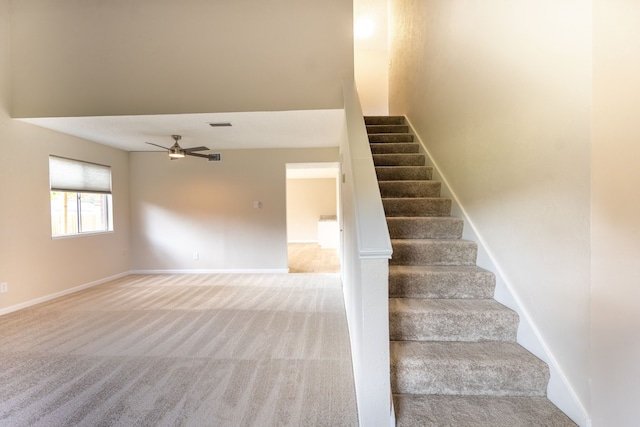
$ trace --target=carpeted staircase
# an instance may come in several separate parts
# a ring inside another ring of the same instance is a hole
[[[440,198],[440,182],[432,181],[432,169],[425,166],[425,158],[403,117],[365,117],[366,125],[393,248],[389,269],[389,306],[391,365],[391,383],[398,426],[576,426],[545,397],[550,372],[546,364],[515,342],[519,318],[517,314],[493,299],[495,280],[493,274],[476,266],[477,244],[462,238],[463,220],[451,216],[451,199]]]

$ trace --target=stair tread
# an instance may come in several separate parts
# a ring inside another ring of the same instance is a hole
[[[546,426],[563,427],[573,427],[577,425],[545,397],[454,396],[431,395],[393,394],[396,417],[396,426],[401,427],[426,427],[447,426],[466,427],[489,426],[529,427],[542,427]]]

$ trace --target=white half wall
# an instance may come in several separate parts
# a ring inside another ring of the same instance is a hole
[[[208,162],[204,159],[190,157],[171,162],[164,153],[130,153],[131,179],[132,269],[144,271],[287,270],[287,256],[286,203],[286,163],[337,162],[338,147],[332,148],[241,150],[221,150],[222,162]]]
[[[501,271],[504,281],[529,317],[575,395],[571,416],[580,423],[586,423],[590,398],[589,371],[590,322],[591,96],[591,5],[581,1],[529,0],[521,1],[491,0],[482,2],[419,0],[392,0],[390,92],[390,114],[406,114],[460,201]]]

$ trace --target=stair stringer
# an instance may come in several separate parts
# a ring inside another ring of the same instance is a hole
[[[478,243],[477,265],[493,273],[496,280],[494,299],[517,313],[520,318],[517,335],[517,343],[549,365],[550,377],[547,389],[547,398],[581,427],[591,427],[591,420],[588,413],[541,334],[530,315],[521,302],[518,294],[503,272],[502,268],[483,238],[481,233],[473,222],[443,173],[420,137],[415,131],[410,119],[405,116],[406,122],[409,126],[409,131],[414,137],[414,141],[418,143],[421,151],[426,156],[426,165],[433,167],[433,175],[432,179],[441,182],[441,197],[451,198],[451,216],[456,216],[462,218],[464,222],[462,239],[474,241]]]

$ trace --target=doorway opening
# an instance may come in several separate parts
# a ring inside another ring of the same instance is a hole
[[[339,253],[340,249],[340,213],[339,164],[334,162],[324,162],[320,163],[286,163],[286,201],[288,260],[289,273],[340,273]]]

